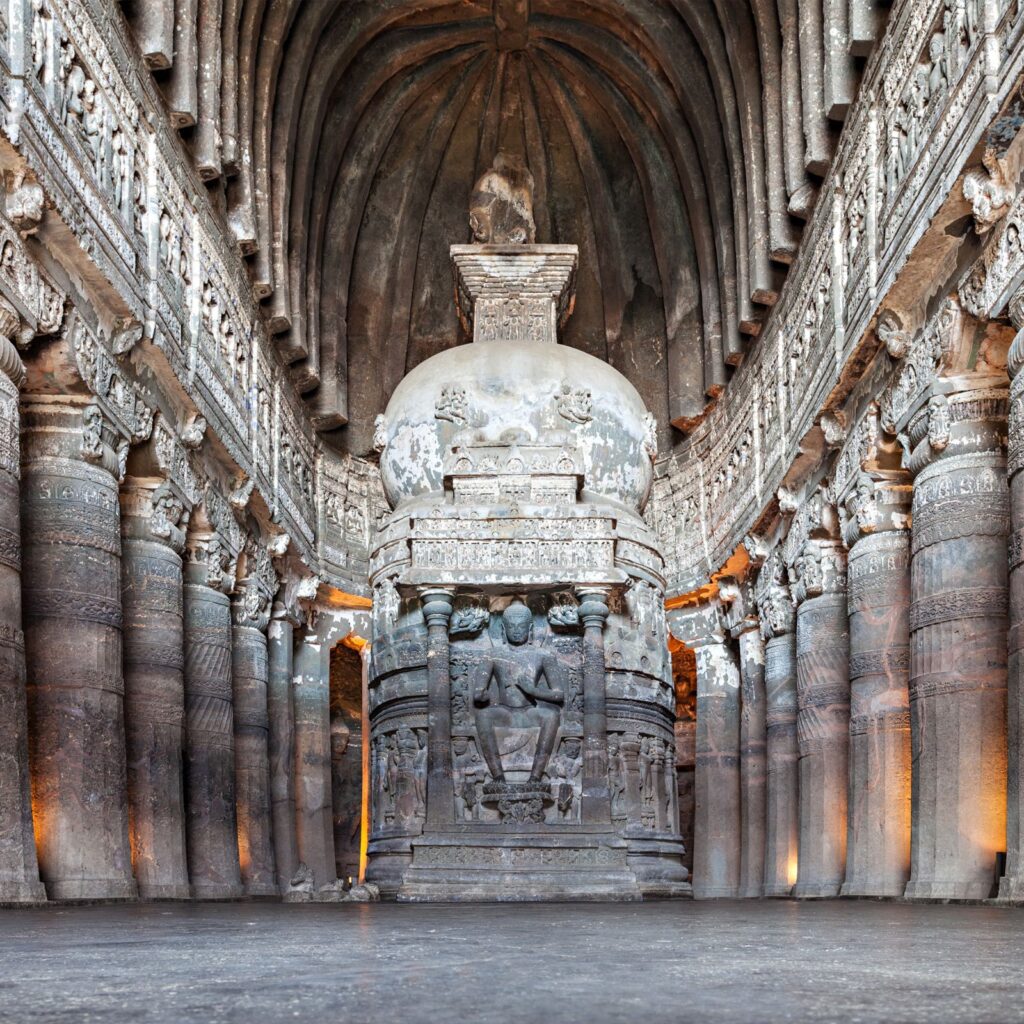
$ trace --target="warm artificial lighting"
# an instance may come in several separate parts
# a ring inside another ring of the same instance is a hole
[[[362,660],[361,736],[361,762],[362,766],[361,795],[360,842],[359,851],[359,882],[364,883],[367,863],[370,817],[370,737],[368,683],[370,656],[370,649],[366,640],[361,638],[352,638],[360,641],[356,649],[360,651]]]

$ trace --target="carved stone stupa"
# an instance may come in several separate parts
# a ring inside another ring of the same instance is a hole
[[[678,826],[672,689],[663,615],[663,558],[641,515],[652,484],[654,422],[633,386],[607,363],[558,343],[557,331],[573,310],[577,246],[532,244],[529,170],[500,156],[473,192],[471,222],[477,244],[451,246],[459,316],[474,342],[444,351],[416,367],[400,384],[376,427],[383,482],[393,511],[376,536],[371,565],[375,620],[370,684],[372,815],[368,878],[401,900],[622,898],[689,892]]]

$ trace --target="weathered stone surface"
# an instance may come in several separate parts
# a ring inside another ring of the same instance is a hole
[[[26,695],[25,643],[22,622],[21,566],[22,562],[19,499],[19,470],[20,458],[18,390],[25,372],[8,336],[15,331],[18,321],[7,304],[0,304],[0,505],[0,903],[39,903],[47,898],[39,877],[30,798],[28,734]]]
[[[306,635],[297,645],[293,669],[293,691],[295,722],[295,791],[298,857],[312,872],[316,888],[336,881],[331,795],[329,652],[321,638],[315,632]]]
[[[182,552],[185,540],[183,526],[184,506],[166,483],[128,478],[121,491],[122,565],[122,594],[124,627],[125,722],[128,775],[129,819],[134,872],[142,899],[186,899],[190,897],[186,839],[186,818],[183,771],[185,698]]]
[[[914,482],[910,617],[911,647],[910,690],[913,764],[911,877],[905,895],[923,898],[987,898],[995,887],[995,853],[1004,846],[1006,817],[1007,545],[1010,524],[1004,449],[1007,407],[1006,390],[980,389],[931,400],[910,424],[913,464],[925,463]]]
[[[838,895],[845,873],[847,830],[849,722],[849,638],[846,598],[846,555],[836,540],[808,540],[796,568],[797,735],[799,750],[799,797],[800,801],[798,875],[792,894],[804,897],[825,897]]]
[[[296,825],[294,733],[295,716],[292,690],[293,670],[293,626],[283,613],[278,616],[277,609],[268,627],[268,749],[272,819],[272,830],[278,890],[284,894],[299,865]]]
[[[189,872],[194,895],[203,899],[231,899],[243,896],[237,825],[234,728],[233,715],[232,629],[230,597],[222,591],[229,582],[225,572],[227,556],[217,532],[201,528],[194,518],[188,540],[188,561],[185,569],[184,606],[186,719],[185,780]]]
[[[850,787],[846,877],[841,894],[867,896],[899,896],[903,891],[910,873],[910,803],[911,789],[909,679],[910,531],[894,530],[865,536],[856,541],[849,552],[848,601],[850,625]]]
[[[136,897],[128,838],[122,652],[121,553],[116,457],[110,446],[111,432],[98,408],[86,399],[31,397],[23,402],[21,513],[23,552],[23,588],[33,810],[41,876],[53,900],[126,899]]]

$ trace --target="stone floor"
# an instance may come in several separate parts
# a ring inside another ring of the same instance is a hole
[[[1024,1022],[1024,912],[976,906],[902,905],[844,901],[815,904],[784,902],[684,902],[638,905],[285,906],[274,904],[176,905],[0,911],[0,1021],[124,1024],[320,1021],[336,1024],[579,1022],[726,1022],[803,1021],[898,1022]]]

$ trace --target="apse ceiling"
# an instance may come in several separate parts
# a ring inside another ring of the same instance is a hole
[[[807,0],[138,0],[123,7],[156,77],[236,242],[247,255],[256,294],[320,429],[332,442],[359,455],[370,451],[373,420],[405,373],[428,356],[464,340],[453,307],[448,245],[470,240],[466,206],[473,183],[500,149],[522,155],[533,173],[538,242],[576,243],[581,250],[577,305],[563,340],[610,362],[632,380],[660,423],[662,444],[668,447],[721,390],[775,300],[858,80],[858,62],[878,34],[878,7],[870,0],[833,3]]]

